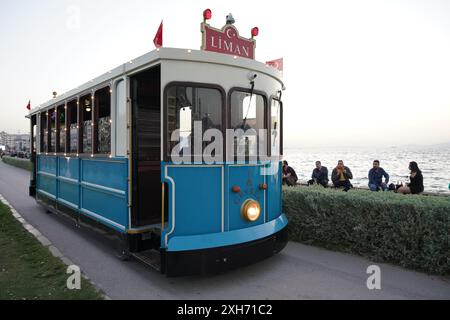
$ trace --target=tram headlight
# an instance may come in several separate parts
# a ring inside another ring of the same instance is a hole
[[[249,199],[247,200],[246,200],[242,206],[241,210],[241,214],[244,220],[251,222],[254,222],[258,220],[261,214],[261,209],[260,204],[256,201]]]

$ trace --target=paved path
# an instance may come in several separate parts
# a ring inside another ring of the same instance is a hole
[[[367,266],[375,264],[361,257],[329,251],[292,242],[288,244],[284,251],[270,259],[254,265],[217,276],[177,278],[168,278],[134,261],[122,262],[115,257],[113,249],[106,245],[100,236],[86,230],[78,229],[71,223],[52,214],[48,214],[28,196],[29,175],[26,171],[7,165],[0,161],[0,192],[22,215],[57,247],[64,255],[80,266],[83,272],[91,279],[112,299],[294,299],[450,299],[450,278],[427,275],[380,263],[381,273],[381,290],[367,290],[366,283],[368,276],[366,272]]]

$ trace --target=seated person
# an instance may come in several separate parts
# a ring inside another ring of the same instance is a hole
[[[384,191],[388,188],[387,186],[389,182],[389,176],[387,172],[382,168],[380,166],[380,161],[378,160],[374,160],[373,164],[373,168],[370,170],[368,174],[369,182],[368,184],[371,191],[376,192],[374,191],[379,191],[380,189]],[[383,177],[385,178],[385,182],[382,181]]]
[[[424,190],[423,179],[423,175],[416,162],[410,162],[409,167],[410,172],[411,170],[410,177],[410,183],[405,186],[400,187],[397,191],[398,193],[407,194],[419,194],[423,192]]]
[[[328,170],[326,167],[322,166],[320,161],[316,161],[316,168],[313,170],[312,175],[312,180],[308,180],[308,185],[311,185],[315,183],[321,185],[326,188],[328,185],[329,180],[328,177]]]
[[[285,159],[283,162],[282,174],[283,174],[282,182],[283,180],[283,185],[294,186],[297,184],[298,178],[296,173],[294,169],[288,165],[288,163]]]
[[[354,179],[351,171],[348,167],[344,166],[343,160],[339,160],[337,167],[333,169],[332,174],[332,180],[334,187],[338,188],[339,187],[344,187],[344,191],[346,192],[351,188],[353,187],[351,183],[350,184],[350,179]]]

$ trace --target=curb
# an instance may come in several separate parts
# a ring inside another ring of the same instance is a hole
[[[0,201],[10,209],[14,218],[21,223],[23,227],[37,239],[42,245],[48,249],[53,256],[59,259],[67,266],[75,265],[69,258],[65,257],[57,247],[53,245],[51,241],[43,235],[37,229],[27,222],[11,204],[5,199],[1,193],[0,195]],[[103,295],[104,300],[112,300],[110,297],[103,293],[103,292],[99,286],[91,280],[82,272],[83,278],[91,283],[99,293]]]

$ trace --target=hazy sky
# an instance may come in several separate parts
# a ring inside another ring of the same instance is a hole
[[[30,98],[33,107],[50,99],[53,91],[63,93],[123,63],[154,49],[152,41],[161,20],[164,19],[164,46],[200,49],[200,25],[203,9],[210,8],[213,12],[212,26],[223,27],[227,13],[232,12],[242,36],[249,36],[252,26],[260,27],[260,34],[257,40],[256,59],[262,62],[284,56],[286,90],[284,94],[285,112],[285,137],[287,146],[364,145],[435,144],[450,141],[450,0],[328,1],[260,1],[223,1],[201,0],[191,1],[115,0],[21,0],[11,1],[1,0],[0,22],[0,129],[11,133],[28,132],[25,107]]]

